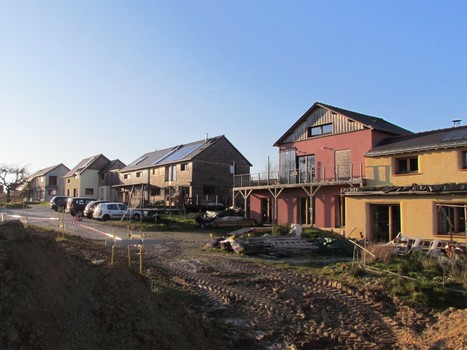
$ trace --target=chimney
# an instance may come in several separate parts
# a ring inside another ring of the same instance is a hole
[[[208,141],[208,133],[205,133],[205,143],[209,142]]]
[[[454,127],[459,127],[461,124],[460,125],[461,121],[460,119],[454,119],[456,120],[452,120],[453,126]]]

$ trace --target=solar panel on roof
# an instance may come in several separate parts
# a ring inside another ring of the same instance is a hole
[[[467,128],[461,128],[463,129],[453,130],[449,131],[443,138],[442,141],[446,141],[457,140],[467,139]]]
[[[143,160],[147,158],[147,156],[143,156],[137,159],[137,160],[132,163],[132,165],[136,165],[143,161]]]
[[[171,154],[162,161],[167,162],[178,161],[183,159],[187,157],[187,156],[195,151],[203,145],[203,143],[198,143],[200,144],[195,144],[187,146],[184,146]]]

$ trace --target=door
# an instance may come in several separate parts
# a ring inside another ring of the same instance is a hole
[[[301,183],[306,183],[313,182],[314,176],[315,160],[315,156],[313,155],[308,155],[306,156],[302,156],[298,157],[297,164],[298,162],[298,182]]]
[[[392,240],[399,233],[401,229],[400,205],[372,205],[372,233],[370,237],[372,241],[381,242],[387,242]]]
[[[271,209],[270,202],[269,198],[262,198],[261,201],[261,219],[263,224],[266,223],[271,223]]]

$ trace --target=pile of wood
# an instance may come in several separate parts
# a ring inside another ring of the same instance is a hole
[[[272,236],[268,233],[258,237],[253,237],[253,235],[262,231],[258,228],[246,228],[234,232],[226,239],[219,239],[214,242],[212,242],[211,247],[215,247],[248,255],[259,255],[273,258],[286,257],[292,255],[298,255],[316,251],[319,247],[301,237],[293,236]]]

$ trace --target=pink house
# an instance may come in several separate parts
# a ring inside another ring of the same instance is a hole
[[[242,199],[250,217],[260,223],[272,223],[281,225],[295,223],[325,228],[340,228],[345,225],[344,208],[344,200],[341,194],[343,188],[364,186],[364,154],[383,139],[391,136],[410,134],[411,132],[379,118],[354,112],[317,102],[285,132],[275,144],[279,151],[279,164],[278,169],[259,174],[236,175],[233,192],[237,200]]]

